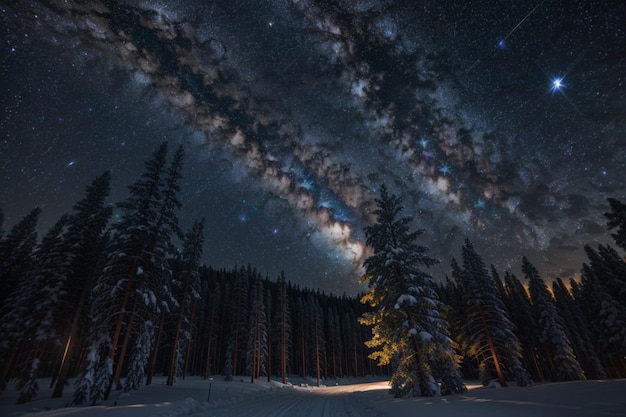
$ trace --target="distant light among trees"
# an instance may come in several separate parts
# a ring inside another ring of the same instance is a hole
[[[376,202],[376,223],[365,228],[366,240],[374,252],[365,262],[367,292],[359,297],[335,296],[292,285],[282,273],[273,281],[250,265],[218,270],[200,264],[206,230],[202,220],[195,221],[185,233],[179,228],[179,185],[183,170],[184,150],[180,146],[168,160],[168,143],[162,143],[146,161],[143,173],[129,188],[129,198],[115,205],[120,215],[111,223],[114,206],[107,202],[111,177],[106,171],[85,188],[85,195],[39,240],[35,229],[42,209],[34,208],[5,234],[1,209],[0,215],[0,392],[12,385],[19,389],[18,402],[29,402],[38,396],[40,377],[52,377],[53,397],[61,396],[69,378],[75,378],[73,404],[98,404],[114,390],[133,391],[151,383],[154,374],[165,374],[168,386],[189,375],[222,375],[227,381],[245,375],[251,380],[277,377],[286,384],[290,375],[299,375],[320,386],[328,379],[388,374],[394,396],[433,396],[464,392],[463,378],[483,380],[483,384],[526,385],[532,382],[626,377],[626,262],[623,254],[609,245],[586,246],[580,281],[556,279],[549,286],[527,257],[520,258],[527,288],[512,272],[489,269],[468,239],[461,249],[461,262],[451,261],[451,277],[437,282],[426,270],[439,261],[429,256],[427,247],[420,244],[424,230],[413,229],[413,219],[402,216],[402,200],[382,186]],[[618,248],[626,251],[626,204],[609,198],[609,211],[603,214]]]

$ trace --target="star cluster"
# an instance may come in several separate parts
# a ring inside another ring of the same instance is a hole
[[[119,201],[142,168],[142,160],[162,139],[187,145],[182,218],[184,225],[199,217],[207,218],[206,262],[220,268],[250,263],[274,276],[283,269],[291,281],[322,290],[353,293],[367,252],[362,229],[373,221],[374,199],[382,182],[404,198],[405,209],[425,231],[424,242],[442,262],[440,278],[467,235],[488,261],[500,268],[517,268],[522,255],[530,256],[546,275],[572,276],[582,264],[582,244],[608,240],[602,217],[607,197],[623,199],[626,150],[624,139],[625,6],[581,1],[495,1],[459,2],[280,0],[252,2],[106,2],[32,1],[1,7],[2,35],[1,81],[0,150],[3,154],[0,199],[8,224],[13,224],[33,206],[44,207],[43,231],[80,196],[87,181],[108,168],[113,172],[113,201]]]

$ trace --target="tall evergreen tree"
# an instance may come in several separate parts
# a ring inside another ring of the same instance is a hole
[[[13,310],[21,313],[20,325],[24,339],[29,342],[22,344],[22,354],[23,360],[18,381],[18,387],[20,394],[17,401],[21,403],[31,401],[37,395],[38,389],[37,377],[39,368],[46,350],[48,346],[57,348],[61,345],[59,329],[59,302],[65,298],[69,261],[66,254],[63,234],[69,217],[65,215],[56,223],[44,237],[36,252],[36,261],[32,270],[20,284],[25,288],[18,290],[23,296]]]
[[[583,371],[572,350],[571,343],[564,330],[562,320],[557,311],[550,291],[537,270],[527,258],[523,256],[522,270],[529,282],[529,291],[534,314],[539,324],[540,340],[549,356],[551,366],[554,370],[556,378],[563,381],[586,379]]]
[[[626,307],[626,261],[620,257],[618,253],[609,245],[598,245],[598,250],[593,250],[589,245],[585,245],[584,250],[589,260],[588,263],[599,283],[607,293],[611,294],[614,299],[621,304]]]
[[[278,351],[280,367],[280,373],[283,385],[287,383],[287,374],[291,357],[292,337],[291,314],[289,304],[289,299],[288,288],[285,275],[281,272],[278,281],[278,290],[277,307],[275,317],[275,322],[277,327]]]
[[[607,370],[612,377],[623,377],[626,373],[626,327],[626,308],[620,303],[602,286],[601,281],[597,274],[602,273],[602,269],[598,267],[598,254],[587,245],[585,249],[590,259],[596,259],[592,262],[593,266],[584,262],[581,274],[581,283],[580,288],[573,286],[575,293],[576,299],[585,313],[589,322],[594,323],[594,329],[596,337],[596,346],[603,352],[602,356]]]
[[[545,379],[543,370],[544,366],[543,360],[545,355],[540,355],[538,347],[541,345],[536,331],[539,325],[535,318],[530,300],[526,289],[516,276],[507,271],[504,273],[504,284],[506,292],[505,304],[510,313],[510,317],[515,325],[518,338],[522,346],[523,361],[526,369],[530,371],[533,380],[544,381]]]
[[[374,212],[377,217],[377,223],[365,228],[367,243],[375,253],[364,261],[366,272],[360,282],[366,282],[370,290],[361,300],[376,309],[362,316],[360,322],[372,327],[373,337],[366,345],[377,349],[370,357],[378,360],[379,365],[392,364],[391,391],[396,396],[438,396],[443,392],[437,381],[446,381],[445,391],[456,393],[464,390],[451,341],[447,334],[447,325],[440,315],[442,304],[438,299],[433,278],[420,268],[433,266],[438,261],[425,254],[429,249],[416,243],[423,230],[411,232],[409,228],[410,217],[399,217],[402,209],[401,199],[394,195],[389,195],[384,184],[380,191],[380,198],[376,199],[377,208]]]
[[[163,304],[171,299],[168,289],[171,271],[167,263],[167,258],[172,249],[171,237],[180,234],[175,210],[181,206],[177,196],[183,160],[182,147],[176,152],[171,164],[167,166],[167,142],[163,142],[145,163],[145,168],[138,181],[129,187],[130,197],[117,205],[122,211],[120,221],[113,225],[112,245],[106,265],[94,288],[94,298],[91,311],[95,329],[94,340],[108,341],[101,333],[111,333],[107,367],[98,371],[102,373],[101,382],[107,380],[108,363],[115,363],[114,373],[110,375],[106,386],[93,385],[89,388],[102,394],[89,393],[89,398],[107,398],[113,385],[121,389],[120,379],[126,359],[126,353],[131,343],[131,337],[136,336],[148,341],[153,338],[143,333],[155,328],[154,324],[159,318]],[[98,357],[91,364],[104,364]],[[96,353],[102,350],[94,346],[91,351]],[[147,355],[140,355],[147,360]]]
[[[310,316],[312,319],[311,327],[312,333],[309,338],[311,347],[310,350],[315,368],[316,386],[320,387],[325,361],[326,363],[326,339],[324,331],[324,319],[322,309],[317,299],[310,298],[309,302]]]
[[[248,327],[249,315],[249,301],[248,297],[249,283],[248,276],[243,268],[234,274],[234,286],[233,302],[231,305],[230,318],[232,325],[230,329],[230,344],[232,348],[231,355],[231,370],[234,375],[238,375],[239,369],[240,349],[245,345],[246,339],[243,339]]]
[[[31,265],[31,256],[37,244],[37,234],[35,230],[42,209],[38,207],[32,210],[10,230],[4,239],[0,240],[0,307],[17,286],[19,280],[24,277]]]
[[[264,302],[265,297],[261,279],[255,279],[252,286],[251,303],[249,317],[249,331],[247,345],[246,365],[251,377],[251,382],[254,383],[254,380],[259,378],[261,374],[268,372],[267,367],[268,352],[267,348],[268,342],[266,308]]]
[[[606,378],[606,373],[592,343],[593,335],[586,320],[579,304],[574,299],[561,278],[557,278],[552,285],[552,291],[554,295],[556,305],[561,314],[564,319],[565,329],[572,343],[572,347],[577,357],[587,376],[594,379],[602,379]]]
[[[174,285],[178,286],[177,297],[179,308],[176,328],[174,334],[172,353],[170,364],[170,369],[168,374],[167,385],[173,385],[176,375],[176,366],[177,358],[183,355],[180,342],[183,332],[190,335],[192,328],[192,320],[191,316],[195,300],[199,298],[200,282],[198,270],[200,265],[200,260],[202,253],[204,220],[200,221],[196,221],[191,228],[185,235],[181,257],[181,270],[174,281]],[[188,337],[184,342],[189,343]]]
[[[95,178],[90,185],[86,187],[85,197],[73,205],[73,211],[68,218],[65,240],[66,255],[69,261],[66,285],[66,295],[60,303],[63,307],[63,315],[64,319],[62,334],[65,335],[63,353],[52,397],[61,397],[67,381],[70,364],[78,353],[74,347],[78,335],[80,322],[85,319],[89,294],[94,282],[95,277],[102,265],[103,253],[107,243],[106,227],[112,214],[112,206],[106,203],[110,188],[110,172],[107,171]]]
[[[619,247],[626,251],[626,204],[624,204],[620,201],[612,198],[607,198],[610,206],[610,211],[603,214],[608,219],[607,225],[610,230],[616,229],[612,236]]]
[[[480,368],[489,369],[492,364],[495,368],[498,380],[502,386],[507,386],[505,373],[515,378],[518,386],[526,386],[530,381],[527,372],[520,362],[521,354],[521,348],[518,340],[513,331],[514,326],[510,319],[503,303],[497,293],[497,288],[493,278],[488,271],[481,256],[476,252],[470,241],[466,237],[462,250],[462,269],[458,269],[454,275],[462,293],[464,311],[462,315],[464,323],[462,335],[467,341],[468,353],[476,359]]]

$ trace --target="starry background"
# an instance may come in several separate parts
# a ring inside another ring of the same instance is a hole
[[[362,228],[373,221],[374,200],[382,183],[404,198],[404,213],[415,218],[414,227],[426,230],[421,241],[442,263],[431,272],[441,280],[468,236],[488,264],[518,273],[522,255],[528,256],[546,278],[576,276],[584,259],[582,245],[611,242],[602,213],[607,211],[606,197],[625,200],[626,148],[626,7],[622,1],[528,0],[440,1],[254,0],[176,1],[0,1],[0,206],[4,209],[6,231],[36,205],[44,209],[38,230],[43,233],[83,195],[85,185],[106,169],[112,172],[111,202],[121,201],[142,170],[144,159],[165,139],[173,146],[183,143],[187,152],[182,190],[181,224],[187,228],[195,218],[207,218],[205,262],[217,268],[251,264],[274,279],[282,269],[293,283],[336,293],[356,294],[363,260],[368,256]]]

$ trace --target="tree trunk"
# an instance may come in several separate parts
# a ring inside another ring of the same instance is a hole
[[[189,338],[184,362],[182,379],[184,380],[186,376],[187,368],[188,370],[189,359],[191,356],[191,349],[193,337],[193,325],[195,317],[196,300],[197,299],[193,298],[192,303],[192,307],[189,327]]]
[[[182,327],[182,323],[184,318],[184,314],[185,294],[183,294],[180,311],[174,336],[172,351],[168,376],[166,384],[169,386],[172,386],[174,382],[176,363],[176,359],[178,351],[179,339],[180,332]],[[186,292],[187,281],[185,284],[185,290]]]
[[[113,364],[114,363],[116,351],[117,351],[117,345],[121,336],[121,331],[127,306],[129,301],[131,290],[131,283],[135,273],[137,265],[137,261],[133,261],[133,267],[130,273],[125,287],[121,305],[113,335],[111,347],[109,354],[109,358]],[[110,394],[113,381],[112,380],[104,395],[104,400],[107,400]]]
[[[282,384],[286,384],[286,345],[286,318],[283,310],[283,312],[281,323],[281,368]]]
[[[87,294],[88,290],[90,287],[89,282],[85,282],[71,323],[70,330],[64,351],[57,379],[53,393],[51,398],[57,398],[61,397],[68,377],[69,365],[69,361],[67,360],[71,347],[72,342],[75,338],[76,333],[78,329],[78,326]]]
[[[316,339],[316,367],[317,383],[317,387],[321,386],[320,385],[320,351],[319,340],[319,336],[317,336]],[[317,322],[316,325],[317,327]]]
[[[120,380],[126,353],[129,344],[130,338],[135,320],[138,301],[137,297],[135,297],[132,310],[131,310],[127,327],[120,353],[113,378],[104,396],[104,400],[107,400],[110,394],[110,393],[114,384],[117,390],[121,389]]]
[[[155,343],[154,349],[153,349],[148,368],[146,381],[146,385],[150,385],[156,368],[156,365],[160,343],[161,338],[163,331],[165,316],[165,311],[162,311],[160,323]]]
[[[206,363],[204,373],[204,378],[207,379],[210,371],[211,349],[212,349],[213,327],[214,325],[213,314],[210,319],[209,329],[208,334],[207,351],[206,356]]]
[[[488,325],[483,307],[479,304],[478,308],[480,316],[488,343],[489,347],[494,363],[499,381],[502,387],[507,387],[507,383],[501,368],[500,363],[490,329]]]

